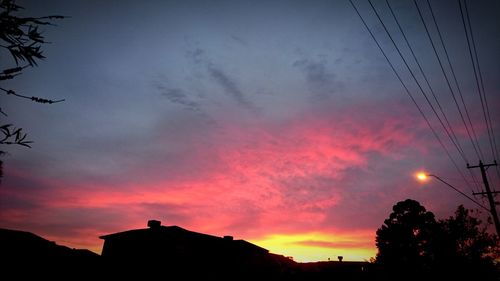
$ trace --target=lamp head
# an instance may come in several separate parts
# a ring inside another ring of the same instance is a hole
[[[429,177],[429,175],[427,173],[423,172],[417,172],[419,173],[415,173],[417,174],[415,175],[418,180],[424,182],[422,181],[426,181]]]

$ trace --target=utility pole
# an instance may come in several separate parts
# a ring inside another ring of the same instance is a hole
[[[467,166],[468,169],[475,168],[480,168],[480,169],[486,192],[473,193],[476,194],[474,195],[479,194],[483,195],[485,194],[487,195],[490,206],[490,212],[493,218],[493,219],[498,237],[500,238],[500,223],[497,212],[496,211],[496,207],[495,202],[493,197],[493,193],[499,193],[497,192],[492,192],[490,188],[488,180],[486,174],[486,169],[484,168],[487,168],[491,166],[497,166],[496,160],[493,164],[484,164],[480,161],[478,166],[470,166],[468,163]]]

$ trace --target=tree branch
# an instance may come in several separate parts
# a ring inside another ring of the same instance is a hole
[[[65,101],[65,99],[55,100],[51,100],[37,97],[33,96],[31,97],[19,94],[12,90],[7,90],[3,88],[0,87],[0,90],[6,93],[6,95],[13,95],[22,98],[31,100],[35,102],[40,103],[46,104],[46,103],[50,104],[57,103]]]
[[[5,124],[7,125],[0,126],[0,130],[3,135],[4,135],[2,139],[0,139],[0,144],[4,144],[11,145],[15,144],[31,148],[30,143],[31,145],[32,141],[25,140],[27,135],[27,134],[22,132],[22,128],[14,128],[12,132],[11,130],[12,124]]]

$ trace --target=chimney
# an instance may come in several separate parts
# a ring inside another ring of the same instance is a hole
[[[233,241],[233,236],[223,236],[224,241]]]
[[[148,227],[153,230],[159,229],[161,225],[161,221],[155,220],[149,220],[147,224]]]
[[[340,262],[342,262],[343,258],[343,256],[338,256],[339,263]]]

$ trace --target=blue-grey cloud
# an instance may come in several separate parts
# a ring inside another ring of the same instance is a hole
[[[197,49],[186,51],[185,56],[196,64],[199,64],[205,62],[205,58],[204,55],[205,51],[200,48],[195,48]]]
[[[183,89],[177,88],[167,88],[166,86],[160,85],[156,85],[157,89],[160,91],[161,95],[167,98],[170,102],[181,105],[185,108],[191,110],[200,112],[201,111],[201,107],[199,103],[195,101],[194,101],[187,95]]]
[[[231,97],[241,106],[253,112],[257,112],[257,107],[248,99],[246,97],[241,89],[237,85],[236,81],[232,78],[220,68],[217,67],[212,64],[207,67],[210,75],[213,79],[224,91],[224,93]]]
[[[338,81],[336,75],[329,70],[327,66],[327,60],[324,58],[320,58],[319,60],[303,58],[303,59],[296,60],[292,66],[297,68],[304,74],[310,90],[313,95],[321,98],[325,98],[330,96],[337,91],[342,87],[342,83]]]
[[[258,111],[257,106],[245,94],[239,85],[236,78],[229,75],[224,69],[224,67],[218,65],[208,56],[206,50],[197,47],[193,50],[189,50],[185,52],[185,57],[193,63],[198,69],[199,65],[203,65],[212,81],[216,83],[222,89],[224,94],[228,96],[240,106],[254,113]],[[179,95],[182,93],[176,92],[168,94],[174,98],[179,103]],[[204,77],[197,75],[198,81]],[[232,36],[232,40],[238,40]],[[197,69],[194,71],[197,72]]]
[[[458,203],[467,203],[466,199],[435,183],[424,189],[412,180],[410,173],[422,168],[442,176],[456,177],[456,173],[409,99],[348,1],[212,1],[122,1],[120,6],[107,2],[96,6],[90,1],[23,1],[30,15],[64,14],[73,16],[54,28],[47,28],[47,39],[55,43],[43,47],[47,58],[40,67],[6,83],[20,93],[67,99],[65,103],[43,106],[4,96],[2,106],[16,126],[23,127],[35,142],[32,150],[9,146],[10,157],[5,158],[5,174],[0,191],[0,226],[56,235],[65,240],[84,232],[100,247],[96,235],[144,226],[145,220],[153,217],[183,226],[186,222],[196,230],[208,229],[207,225],[225,225],[225,232],[264,234],[332,229],[375,231],[387,216],[393,204],[399,200],[414,198],[441,217],[449,216]],[[500,1],[476,1],[472,7],[477,42],[490,111],[497,138],[500,109],[498,51],[500,43],[498,19]],[[459,11],[447,8],[447,1],[435,1],[447,44],[454,47],[450,53],[464,87],[465,98],[485,152],[489,147],[481,107],[463,35],[460,28]],[[426,68],[439,74],[435,59],[425,52],[432,51],[415,17],[406,0],[396,6],[410,40],[422,46],[417,54]],[[442,97],[448,113],[453,111],[451,95]],[[399,126],[385,126],[395,120],[407,120]],[[457,130],[461,139],[467,140],[465,132]],[[368,7],[359,3],[364,16]],[[461,117],[449,115],[450,119],[459,122]],[[472,156],[472,146],[463,147]],[[391,43],[382,39],[384,49]],[[304,244],[320,244],[313,239]],[[211,116],[216,124],[207,124]]]
[[[230,37],[236,42],[244,46],[248,46],[248,42],[239,36],[235,35],[231,35]]]

